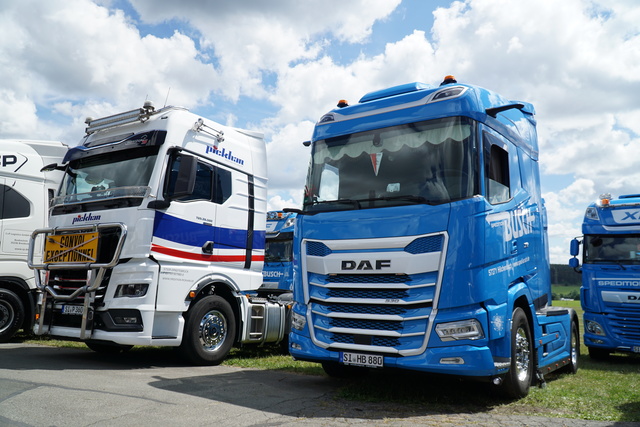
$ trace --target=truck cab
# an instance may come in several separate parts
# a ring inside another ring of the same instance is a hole
[[[289,351],[297,359],[320,362],[328,374],[339,376],[368,369],[391,367],[489,380],[513,397],[523,397],[535,381],[543,381],[543,374],[561,368],[576,372],[579,342],[576,311],[552,306],[548,251],[546,209],[540,191],[536,122],[532,104],[509,100],[494,92],[477,86],[458,83],[450,76],[439,87],[417,82],[370,92],[353,105],[343,100],[317,122],[310,142],[311,152],[303,206],[296,220],[294,246],[294,301]]]
[[[264,283],[261,289],[268,290],[276,290],[280,292],[291,292],[293,288],[293,238],[296,214],[291,212],[275,211],[269,211],[267,214],[265,256],[265,260],[263,270]]]
[[[47,225],[49,203],[58,189],[62,175],[61,170],[49,169],[45,166],[61,161],[67,151],[67,145],[57,141],[15,140],[0,140],[0,342],[5,342],[11,339],[18,330],[30,331],[33,325],[35,313],[35,298],[36,284],[33,271],[29,269],[27,262],[30,235],[33,230]]]
[[[597,359],[605,359],[613,352],[632,353],[640,353],[640,194],[622,195],[613,199],[609,193],[600,196],[598,200],[587,207],[582,226],[583,236],[579,239],[573,239],[570,246],[571,257],[569,264],[582,274],[581,303],[584,312],[584,343],[588,348],[590,357]],[[580,252],[580,245],[582,245],[582,265],[577,258]]]

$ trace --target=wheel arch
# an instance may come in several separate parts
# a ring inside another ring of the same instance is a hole
[[[187,297],[191,300],[187,312],[200,300],[209,295],[216,295],[221,297],[227,301],[231,307],[238,327],[236,329],[236,335],[234,338],[234,344],[238,344],[241,334],[241,328],[243,324],[242,320],[239,295],[232,283],[227,280],[220,278],[208,278],[198,283],[191,292],[195,293],[194,298]]]

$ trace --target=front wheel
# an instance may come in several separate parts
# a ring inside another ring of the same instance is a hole
[[[506,394],[510,397],[515,398],[520,398],[524,397],[528,394],[531,383],[533,371],[533,354],[532,339],[529,325],[526,314],[522,309],[518,307],[513,311],[511,335],[511,365],[504,384]]]
[[[19,297],[13,292],[6,289],[0,288],[0,343],[8,342],[22,325],[25,314],[23,304]]]
[[[226,300],[218,295],[207,296],[196,302],[187,313],[182,342],[179,348],[180,353],[190,362],[197,365],[218,365],[225,359],[232,347],[236,333],[236,323],[232,308]]]

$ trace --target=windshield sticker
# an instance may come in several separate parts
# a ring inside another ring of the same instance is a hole
[[[370,155],[373,168],[376,177],[377,175],[378,177],[378,173],[383,154],[384,153],[371,153]]]

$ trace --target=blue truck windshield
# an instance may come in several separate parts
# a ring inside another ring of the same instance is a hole
[[[373,208],[415,203],[439,204],[471,197],[478,193],[477,164],[477,147],[473,123],[471,119],[460,117],[445,118],[351,134],[315,142],[305,192],[304,210],[308,212],[330,210]]]
[[[640,235],[586,235],[584,239],[584,263],[612,263],[616,264],[621,263],[636,264],[640,264]]]
[[[151,146],[139,149],[119,151],[114,153],[85,157],[71,161],[66,170],[59,194],[54,200],[53,205],[84,202],[91,202],[108,199],[134,197],[144,197],[148,189],[150,177],[157,157],[158,147]]]

